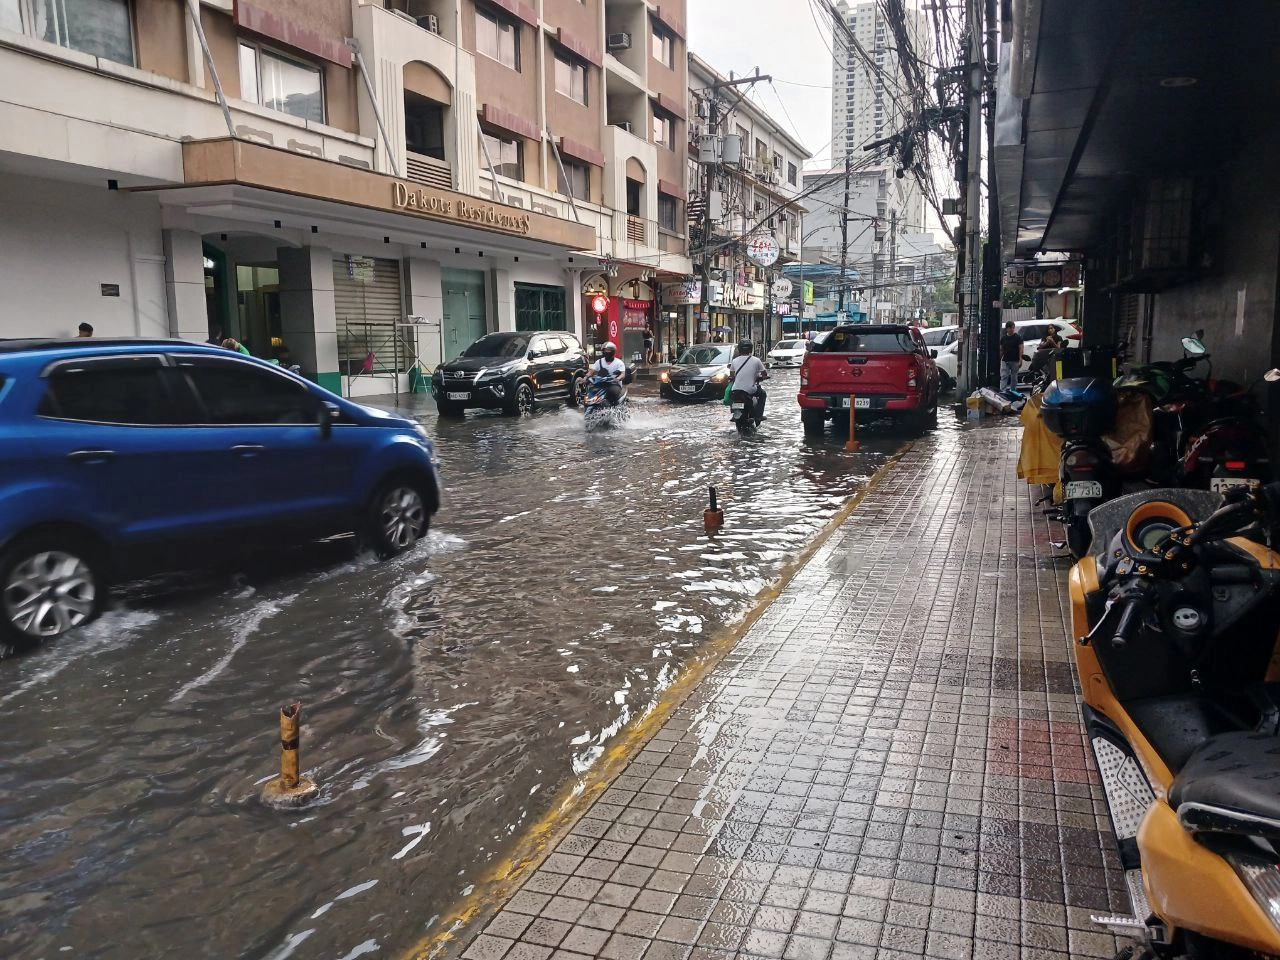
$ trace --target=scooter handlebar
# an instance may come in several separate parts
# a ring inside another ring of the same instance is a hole
[[[1123,605],[1119,621],[1110,641],[1115,648],[1123,648],[1130,642],[1141,622],[1141,600],[1136,597],[1129,597],[1122,601]]]

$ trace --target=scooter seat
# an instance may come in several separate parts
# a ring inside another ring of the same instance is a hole
[[[1212,737],[1193,753],[1171,784],[1168,796],[1170,804],[1187,824],[1211,824],[1213,829],[1247,833],[1280,834],[1280,737],[1269,733],[1231,732]]]

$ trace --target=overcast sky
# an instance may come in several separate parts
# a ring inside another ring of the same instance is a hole
[[[808,168],[829,166],[831,130],[831,86],[832,63],[829,31],[820,35],[806,0],[688,0],[688,29],[690,50],[726,76],[732,71],[736,77],[752,72],[756,67],[775,78],[772,87],[766,83],[755,85],[754,100],[822,163],[807,163]]]

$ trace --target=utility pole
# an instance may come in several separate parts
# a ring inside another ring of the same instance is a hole
[[[983,66],[981,12],[978,0],[967,0],[967,22],[969,38],[969,73],[966,91],[968,111],[965,150],[966,174],[965,267],[963,291],[962,322],[964,332],[965,364],[962,376],[963,391],[966,395],[979,386],[977,363],[979,352],[979,340],[981,252],[981,166]]]
[[[894,320],[903,319],[899,316],[900,310],[900,296],[901,292],[897,286],[896,239],[898,213],[896,207],[891,213],[889,266],[888,274],[891,286],[894,308]]]
[[[850,193],[851,159],[847,152],[844,162],[844,198],[841,210],[841,244],[840,283],[838,301],[838,314],[844,315],[845,310],[846,292],[845,288],[848,253],[848,232]]]
[[[1003,288],[1000,219],[995,167],[995,84],[998,56],[996,0],[986,0],[986,116],[988,231],[986,254],[984,258],[983,279],[984,322],[982,339],[985,379],[989,384],[998,372],[998,340],[1000,333],[1002,286]]]

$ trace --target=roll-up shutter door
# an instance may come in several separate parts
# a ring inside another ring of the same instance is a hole
[[[340,368],[346,374],[358,373],[370,352],[374,353],[379,367],[386,369],[394,366],[402,373],[407,366],[408,351],[397,343],[398,332],[394,324],[403,320],[405,314],[402,301],[400,264],[399,260],[348,256],[336,257],[333,264],[334,289]]]

